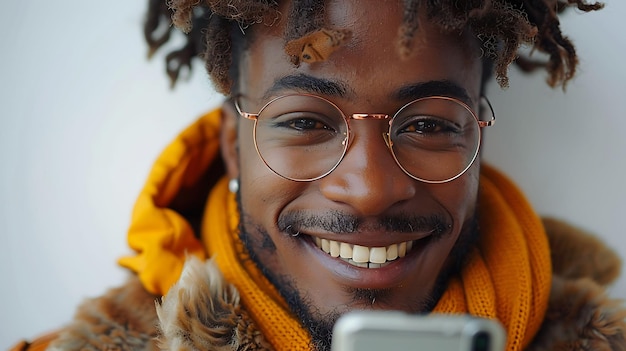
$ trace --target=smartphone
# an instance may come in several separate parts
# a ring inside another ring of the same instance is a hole
[[[333,328],[332,351],[393,351],[397,350],[448,351],[501,351],[505,349],[506,334],[500,323],[494,320],[480,318],[468,315],[447,315],[441,314],[413,315],[397,311],[353,311],[341,316]]]

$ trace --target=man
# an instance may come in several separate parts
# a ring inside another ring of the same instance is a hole
[[[552,85],[564,84],[574,75],[577,59],[573,46],[560,33],[556,11],[567,3],[492,1],[488,2],[306,1],[169,1],[152,1],[145,29],[153,51],[167,41],[170,31],[155,38],[163,19],[169,23],[171,5],[174,23],[189,34],[186,48],[169,56],[168,72],[175,82],[179,71],[195,54],[205,58],[207,69],[218,90],[228,97],[222,108],[201,118],[163,152],[138,200],[129,234],[129,244],[138,254],[119,261],[137,274],[127,284],[81,306],[74,323],[45,340],[52,349],[328,349],[333,324],[340,315],[354,309],[399,310],[411,313],[468,313],[501,321],[507,331],[507,349],[625,349],[626,310],[604,295],[602,286],[616,277],[619,271],[616,255],[588,236],[555,221],[541,223],[517,188],[506,177],[480,162],[481,130],[495,122],[495,112],[484,95],[484,85],[493,73],[502,87],[507,85],[506,71],[521,44],[530,43],[548,54],[547,71]],[[582,11],[598,10],[601,5],[572,1]],[[520,59],[526,67],[541,65]]]

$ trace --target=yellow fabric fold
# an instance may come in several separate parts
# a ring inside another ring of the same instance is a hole
[[[214,110],[199,119],[185,130],[170,144],[166,148],[157,159],[139,196],[134,207],[127,239],[130,247],[137,253],[133,256],[124,257],[118,260],[119,264],[137,273],[145,288],[154,295],[164,295],[179,277],[187,255],[193,255],[201,259],[207,258],[202,243],[198,240],[185,218],[168,207],[181,189],[193,187],[216,158],[219,146],[219,128],[221,117],[221,110]]]
[[[197,239],[184,218],[167,207],[172,200],[183,188],[193,186],[207,170],[217,154],[220,110],[206,115],[185,131],[160,156],[136,204],[128,236],[129,244],[138,254],[121,259],[120,264],[136,272],[147,289],[154,294],[165,294],[171,285],[179,278],[186,255],[193,254],[201,258],[214,257],[225,278],[239,289],[242,302],[268,341],[278,350],[309,350],[310,337],[288,310],[282,298],[251,261],[238,237],[237,228],[239,216],[234,195],[227,190],[227,180],[223,179],[213,188],[205,209],[202,231],[202,243]],[[507,350],[521,350],[529,343],[541,324],[547,306],[551,277],[551,265],[547,239],[540,221],[519,189],[502,174],[487,166],[482,166],[479,206],[481,238],[478,245],[470,254],[470,259],[459,276],[452,279],[434,312],[449,313],[467,313],[500,320],[508,334]]]

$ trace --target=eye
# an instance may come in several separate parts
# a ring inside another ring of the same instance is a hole
[[[453,133],[458,133],[459,129],[454,123],[445,119],[435,117],[423,116],[415,116],[411,118],[408,118],[401,122],[401,126],[397,129],[399,134],[402,133],[416,133],[425,135],[433,135]]]
[[[324,129],[331,130],[331,128],[325,124],[320,122],[313,119],[301,118],[291,120],[286,123],[288,127],[298,130],[303,131],[303,130]]]
[[[274,119],[274,127],[285,128],[300,132],[315,131],[335,131],[337,122],[326,116],[320,114],[303,112],[284,114],[275,118]]]

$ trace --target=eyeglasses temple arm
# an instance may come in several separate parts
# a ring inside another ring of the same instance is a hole
[[[486,127],[494,125],[496,120],[496,116],[495,112],[491,103],[487,98],[485,95],[481,96],[481,101],[484,101],[489,109],[491,117],[490,120],[485,121],[480,119],[479,118],[478,123],[480,127]]]
[[[238,102],[238,99],[235,99],[234,102],[235,107],[238,113],[243,117],[247,119],[254,120],[255,120],[258,118],[258,114],[256,114],[244,112],[241,109]]]

